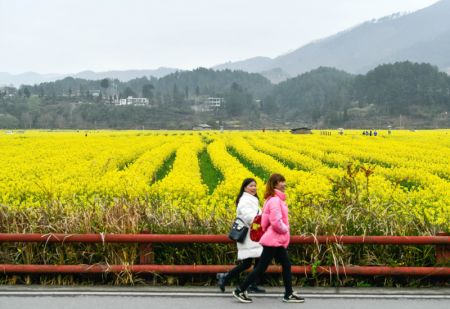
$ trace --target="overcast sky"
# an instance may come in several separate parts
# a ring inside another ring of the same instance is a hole
[[[235,61],[257,56],[275,57],[313,41],[336,33],[365,21],[399,12],[411,12],[431,5],[438,0],[0,0],[0,72],[20,73],[30,71],[42,73],[73,73],[88,69],[96,71],[138,69],[154,69],[161,66],[185,69],[192,69],[200,66],[208,67],[230,61]]]

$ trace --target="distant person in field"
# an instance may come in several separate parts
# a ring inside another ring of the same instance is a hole
[[[233,278],[238,278],[241,273],[252,266],[253,262],[258,263],[258,259],[261,255],[262,251],[262,246],[257,242],[252,241],[250,238],[250,233],[247,233],[245,240],[241,243],[237,243],[238,254],[237,259],[242,262],[227,273],[221,273],[217,274],[217,282],[220,289],[223,293],[225,290],[225,286],[230,283]],[[255,179],[251,178],[246,178],[243,182],[236,200],[236,207],[237,216],[245,222],[249,227],[257,214],[261,214],[261,210],[259,206],[259,202],[257,194],[257,185]],[[256,283],[253,283],[248,290],[254,293],[263,293],[266,291],[262,288],[258,287]]]
[[[233,292],[233,296],[241,302],[246,303],[251,303],[252,299],[247,296],[247,291],[251,284],[265,272],[274,257],[282,266],[282,273],[285,290],[283,302],[292,303],[303,303],[304,299],[293,292],[292,285],[291,263],[289,259],[287,250],[290,240],[290,230],[288,216],[288,208],[285,202],[286,198],[285,192],[286,182],[284,176],[277,174],[272,174],[267,182],[265,194],[264,193],[265,202],[262,213],[262,219],[261,223],[264,233],[259,242],[263,246],[263,250],[259,262],[253,270],[246,278]]]

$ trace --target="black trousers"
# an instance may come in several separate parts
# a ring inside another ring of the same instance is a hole
[[[228,272],[224,279],[225,286],[229,284],[233,278],[237,278],[243,272],[252,266],[253,259],[255,262],[255,268],[259,262],[259,258],[249,258],[242,260],[237,266]],[[258,279],[258,277],[255,281],[255,285],[257,283]]]
[[[251,273],[246,277],[244,281],[240,286],[241,291],[246,291],[251,284],[264,273],[271,262],[273,258],[282,266],[282,271],[283,281],[285,289],[285,295],[290,295],[293,291],[292,286],[292,282],[291,263],[288,256],[287,249],[283,247],[271,247],[263,246],[263,250],[260,258],[258,263]]]

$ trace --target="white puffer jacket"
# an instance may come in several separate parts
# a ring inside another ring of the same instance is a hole
[[[259,207],[259,200],[254,196],[246,192],[245,191],[239,201],[237,208],[237,217],[241,218],[246,224],[249,228],[254,218],[258,213],[262,213]],[[246,237],[244,242],[240,243],[237,243],[238,255],[237,259],[241,260],[249,258],[256,258],[260,257],[263,249],[261,245],[257,242],[252,241],[250,238],[250,230]]]

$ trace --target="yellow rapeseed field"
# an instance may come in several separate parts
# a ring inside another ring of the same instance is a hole
[[[227,132],[109,131],[51,132],[29,131],[22,133],[0,135],[0,203],[4,209],[27,212],[57,204],[67,212],[78,213],[97,205],[109,207],[120,202],[125,208],[130,203],[138,203],[143,207],[156,204],[185,219],[194,218],[185,232],[196,229],[194,222],[215,222],[215,231],[226,231],[229,220],[234,216],[233,202],[241,181],[247,177],[256,177],[262,196],[265,179],[273,172],[281,173],[287,178],[291,220],[295,233],[394,234],[432,234],[439,231],[448,231],[450,219],[450,130],[412,131],[395,131],[390,134],[383,130],[376,136],[363,136],[360,131],[347,131],[343,136],[334,131],[330,136],[314,132],[310,135],[294,135],[287,132]],[[216,183],[214,192],[209,192],[200,170],[213,168],[223,175],[223,181]],[[171,156],[176,156],[161,179],[156,178],[157,173]],[[202,165],[197,158],[201,151],[206,151],[213,165]]]

